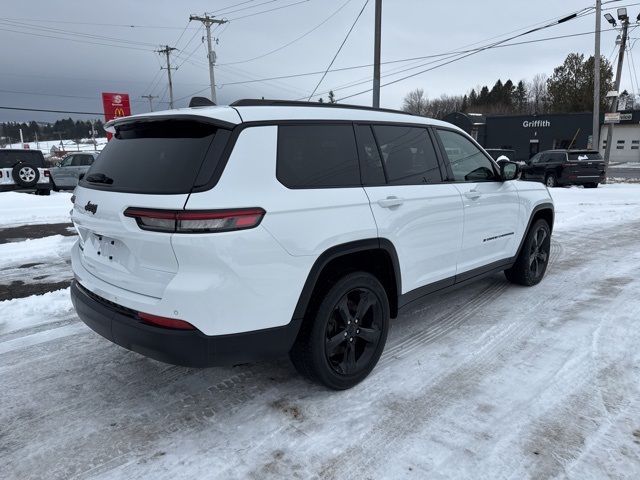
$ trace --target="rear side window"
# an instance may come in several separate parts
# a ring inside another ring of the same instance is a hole
[[[229,131],[218,128],[211,124],[188,120],[164,120],[126,124],[116,128],[116,133],[96,159],[81,183],[85,187],[136,193],[159,194],[172,194],[189,193],[193,188],[206,184],[218,164],[224,148],[229,137]],[[201,171],[211,172],[208,178],[202,179]]]
[[[277,179],[288,188],[310,188],[353,187],[360,186],[360,176],[353,127],[349,125],[282,125],[278,127]]]
[[[28,163],[36,167],[44,168],[44,157],[40,151],[32,151],[28,150],[20,151],[0,151],[0,168],[11,168],[21,162]]]
[[[602,155],[597,152],[571,152],[567,155],[570,161],[602,161],[603,159]]]
[[[376,125],[373,129],[382,155],[387,178],[389,184],[402,185],[434,183],[440,183],[442,179],[436,153],[426,128],[417,127]]]

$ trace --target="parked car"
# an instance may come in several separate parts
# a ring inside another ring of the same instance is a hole
[[[596,151],[586,150],[547,150],[534,155],[523,169],[521,179],[543,182],[549,187],[572,185],[582,185],[586,188],[597,188],[599,183],[605,181],[605,163],[600,153]]]
[[[77,185],[79,181],[86,173],[100,152],[83,152],[81,153],[72,153],[67,155],[52,168],[50,168],[51,184],[52,190],[57,191],[63,189],[74,189]]]
[[[42,152],[38,150],[14,149],[0,149],[0,192],[13,191],[22,191],[33,192],[39,195],[50,195],[49,170],[45,166],[45,161]]]
[[[287,353],[300,373],[333,389],[347,389],[365,378],[375,366],[385,346],[390,319],[418,299],[502,270],[511,282],[531,286],[541,281],[548,263],[554,214],[552,199],[543,184],[514,181],[519,167],[508,161],[499,166],[467,133],[447,123],[398,112],[351,106],[300,102],[243,100],[229,106],[191,108],[120,118],[106,124],[114,136],[77,187],[71,216],[80,238],[72,250],[72,299],[79,317],[100,335],[128,349],[165,362],[196,367],[247,362]]]

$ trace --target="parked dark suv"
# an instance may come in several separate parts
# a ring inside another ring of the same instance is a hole
[[[30,191],[40,195],[49,195],[51,187],[49,177],[49,171],[45,165],[45,160],[41,151],[37,150],[15,149],[0,149],[0,192],[11,191]]]
[[[572,185],[582,185],[586,188],[596,188],[605,178],[605,163],[599,152],[588,150],[547,150],[534,155],[523,168],[521,178],[524,180],[544,182],[549,187]]]

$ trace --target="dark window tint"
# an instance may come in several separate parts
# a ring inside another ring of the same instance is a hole
[[[535,155],[530,159],[530,163],[534,164],[539,163],[541,163],[543,160],[543,155],[540,153],[539,153]]]
[[[493,181],[497,179],[493,164],[477,146],[470,140],[461,134],[447,130],[437,130],[443,145],[454,176],[455,181],[464,182]]]
[[[383,158],[384,166],[389,184],[413,184],[438,183],[442,180],[435,149],[425,128],[400,126],[385,126],[379,125],[373,127]]]
[[[19,151],[4,151],[0,150],[0,168],[11,168],[18,163],[22,162],[31,164],[37,167],[44,168],[44,157],[40,151],[21,150]]]
[[[187,120],[167,120],[161,121],[132,123],[119,126],[113,139],[107,144],[93,164],[82,182],[84,186],[127,192],[167,194],[189,193],[197,184],[196,179],[203,166],[203,162],[215,164],[208,171],[212,172],[220,158],[222,149],[228,138],[228,131],[218,129],[214,125]]]
[[[360,186],[360,179],[356,147],[353,129],[351,125],[299,125],[294,126],[279,126],[278,133],[277,178],[282,184],[290,188],[348,187]]]
[[[600,153],[596,152],[586,152],[571,152],[568,154],[569,160],[576,161],[599,161],[604,160]]]
[[[370,126],[356,126],[360,163],[362,175],[362,180],[364,185],[382,185],[386,184],[386,180],[381,158],[377,145]]]
[[[84,155],[74,155],[71,164],[71,166],[80,166],[84,165],[83,161]]]
[[[551,153],[547,154],[547,162],[550,163],[563,163],[565,162],[567,158],[565,153],[559,152],[555,152],[557,153]]]

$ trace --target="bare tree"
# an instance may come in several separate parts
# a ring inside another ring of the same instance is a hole
[[[404,99],[403,106],[403,110],[410,113],[420,115],[426,115],[429,103],[428,99],[424,94],[424,89],[417,88],[406,95]]]
[[[548,109],[548,103],[547,76],[546,74],[538,73],[533,78],[531,82],[529,82],[527,87],[529,99],[529,109],[530,113],[546,113]]]

